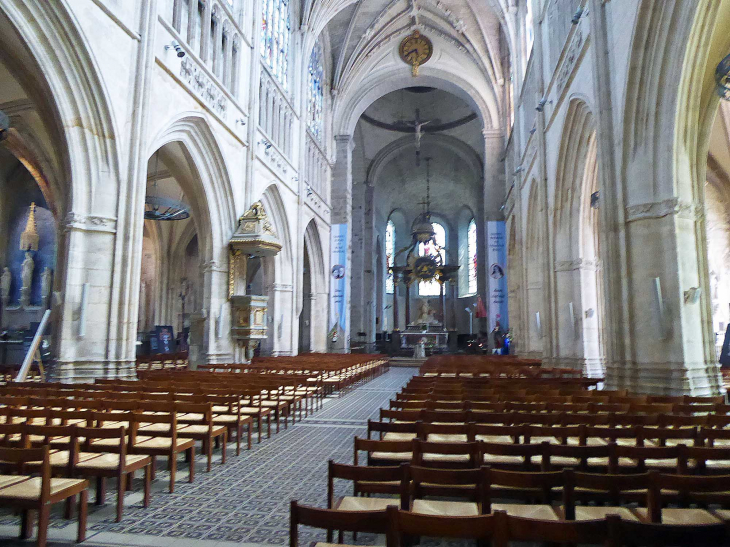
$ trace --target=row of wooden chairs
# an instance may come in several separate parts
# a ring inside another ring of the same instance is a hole
[[[427,423],[469,423],[515,425],[528,424],[553,426],[585,425],[611,427],[649,426],[658,427],[678,427],[703,426],[717,428],[724,428],[730,425],[730,414],[694,415],[665,413],[661,414],[638,414],[619,412],[586,413],[576,412],[496,412],[489,410],[450,411],[446,410],[401,410],[379,409],[379,421],[413,422],[420,421]]]
[[[150,485],[152,474],[152,460],[156,453],[150,453],[151,446],[143,446],[144,443],[130,443],[127,439],[127,430],[124,426],[114,427],[87,427],[80,425],[53,426],[45,425],[30,425],[26,423],[0,425],[1,444],[6,447],[23,448],[49,447],[49,462],[53,476],[69,478],[95,478],[97,482],[97,505],[103,504],[106,492],[105,482],[106,478],[117,478],[117,488],[116,521],[122,521],[124,494],[131,486],[132,478],[136,471],[144,470],[144,507],[148,507],[150,499]],[[24,471],[36,472],[40,470],[40,463],[29,460],[20,464]]]
[[[554,444],[547,441],[529,444],[516,444],[480,441],[470,442],[438,442],[415,439],[408,441],[383,441],[354,437],[353,462],[358,466],[361,452],[366,453],[366,464],[371,466],[407,463],[436,468],[475,468],[485,464],[507,470],[528,470],[540,469],[544,471],[567,468],[600,473],[639,473],[654,469],[678,473],[716,474],[730,471],[730,447],[709,447],[680,444],[669,446],[641,446],[621,445],[614,442],[598,445],[578,445]]]
[[[630,521],[709,524],[730,520],[730,475],[708,476],[662,474],[656,471],[627,475],[582,473],[569,469],[550,472],[530,472],[497,470],[489,466],[457,470],[437,469],[409,464],[385,467],[368,467],[339,464],[330,461],[328,468],[328,508],[347,511],[380,510],[392,505],[417,513],[439,516],[469,516],[504,511],[511,515],[549,520],[587,520],[603,518],[610,514],[617,514]],[[334,497],[335,485],[340,479],[350,482],[353,488],[351,496]],[[694,503],[704,507],[691,507]],[[668,507],[669,503],[679,507]]]
[[[689,415],[730,414],[730,405],[710,403],[706,404],[636,403],[615,403],[587,402],[583,403],[548,401],[496,401],[491,397],[473,396],[466,400],[446,400],[442,398],[435,400],[407,400],[397,399],[389,401],[389,408],[401,410],[437,410],[466,411],[471,410],[495,412],[526,412],[530,413],[551,412],[604,413],[663,414],[668,413]]]
[[[379,440],[394,441],[408,441],[416,438],[437,442],[468,442],[481,441],[498,443],[531,444],[545,441],[555,444],[586,445],[604,445],[610,442],[632,446],[669,446],[683,444],[698,446],[725,447],[730,446],[730,430],[704,427],[649,427],[645,426],[615,427],[588,426],[584,424],[564,426],[524,424],[516,425],[499,425],[468,423],[394,422],[384,422],[368,420],[367,438],[372,439],[374,434],[378,435]]]
[[[387,547],[398,547],[412,544],[412,538],[422,536],[455,539],[470,539],[485,544],[491,542],[492,547],[506,547],[515,541],[554,544],[598,544],[608,547],[647,545],[658,547],[680,546],[709,547],[730,545],[730,531],[724,522],[710,525],[674,525],[633,522],[612,514],[604,519],[586,521],[549,521],[511,516],[503,512],[486,515],[462,517],[441,517],[417,514],[392,507],[378,511],[336,511],[299,505],[296,501],[292,501],[290,512],[290,547],[299,547],[299,525],[326,530],[333,529],[386,535]]]
[[[45,547],[47,540],[51,506],[63,502],[67,504],[67,515],[74,499],[79,495],[77,542],[84,542],[86,535],[88,488],[88,480],[76,478],[56,478],[52,477],[51,456],[49,447],[35,448],[8,448],[0,446],[0,505],[20,512],[21,516],[20,539],[29,539],[33,532],[32,516],[35,511],[38,515],[38,532],[36,546]],[[30,461],[38,471],[36,475],[26,472]]]
[[[75,427],[118,430],[123,426],[125,434],[121,437],[117,436],[109,440],[94,443],[96,449],[107,449],[113,453],[121,444],[125,445],[128,454],[147,455],[152,457],[151,479],[154,479],[156,458],[161,457],[166,458],[170,472],[169,492],[174,493],[178,455],[185,452],[190,463],[189,483],[193,481],[195,472],[194,460],[196,440],[201,440],[211,446],[216,436],[222,439],[222,461],[225,462],[226,429],[212,427],[206,418],[197,419],[194,415],[187,424],[178,424],[177,413],[157,412],[146,413],[127,411],[112,411],[102,412],[66,410],[50,410],[50,414],[33,415],[31,410],[26,410],[22,418],[14,419],[10,423],[0,424],[0,444],[16,446],[21,442],[22,433],[16,429],[23,426],[59,427],[48,439],[51,444],[68,443]],[[36,412],[48,412],[47,408]]]

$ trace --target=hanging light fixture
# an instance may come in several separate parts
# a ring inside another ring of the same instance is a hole
[[[715,73],[716,88],[718,94],[722,99],[730,101],[730,53],[717,66]]]
[[[145,197],[145,210],[144,217],[146,220],[167,221],[174,221],[186,219],[190,217],[189,206],[181,201],[166,197],[160,195],[158,185],[159,163],[159,148],[155,154],[155,166],[154,177],[151,188]]]

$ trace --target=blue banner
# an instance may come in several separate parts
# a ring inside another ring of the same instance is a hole
[[[348,224],[333,224],[331,228],[331,240],[330,244],[331,254],[331,260],[330,281],[331,285],[330,298],[329,343],[338,347],[344,348],[348,347],[347,340],[349,329],[347,309],[348,295],[348,285],[347,281],[350,277],[348,245]]]
[[[488,302],[489,332],[492,332],[498,320],[503,331],[508,329],[508,315],[506,265],[507,254],[506,249],[506,226],[504,221],[487,221],[487,248]]]

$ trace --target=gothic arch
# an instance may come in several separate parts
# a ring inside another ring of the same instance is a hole
[[[597,142],[595,122],[592,111],[583,99],[573,98],[569,104],[563,129],[557,167],[554,212],[555,247],[553,251],[555,267],[554,280],[554,308],[557,314],[555,350],[564,365],[587,370],[596,375],[603,376],[602,321],[602,284],[599,267],[599,234],[598,213],[591,205],[591,194],[597,190]]]
[[[148,157],[169,143],[180,143],[188,161],[188,166],[193,176],[193,181],[180,181],[183,190],[193,209],[201,245],[202,258],[205,262],[214,261],[222,264],[226,260],[225,251],[236,222],[235,205],[228,170],[220,148],[208,123],[202,115],[195,113],[182,113],[155,136],[148,151]]]
[[[24,73],[38,85],[23,85],[30,91],[39,89],[34,100],[44,112],[44,118],[53,120],[51,133],[60,140],[58,149],[67,151],[59,154],[66,180],[71,181],[68,191],[70,198],[64,205],[64,213],[89,214],[97,201],[106,205],[105,195],[109,195],[109,178],[116,184],[119,179],[119,153],[117,148],[115,127],[108,94],[102,83],[97,66],[88,44],[73,18],[65,0],[50,3],[42,0],[7,0],[0,11],[0,30],[4,51],[29,51],[32,63],[24,66]],[[110,209],[104,213],[116,216],[116,209],[110,203]]]

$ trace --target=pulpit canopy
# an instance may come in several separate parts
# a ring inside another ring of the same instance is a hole
[[[230,241],[231,250],[240,251],[244,254],[261,257],[273,256],[279,253],[282,246],[261,202],[255,202],[239,219],[238,226]]]

